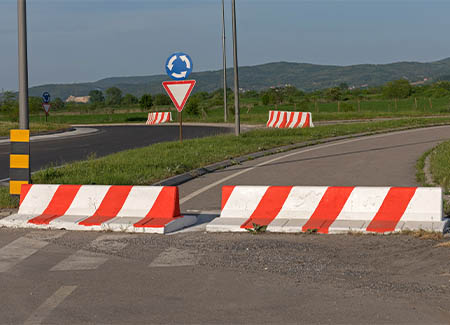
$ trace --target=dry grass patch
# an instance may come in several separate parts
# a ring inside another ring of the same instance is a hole
[[[419,230],[404,230],[399,233],[399,234],[403,235],[407,235],[426,240],[434,240],[438,241],[443,239],[443,234],[439,232],[435,232],[423,230]]]
[[[445,241],[447,242],[443,242],[436,245],[435,247],[449,247],[450,249],[450,241]]]

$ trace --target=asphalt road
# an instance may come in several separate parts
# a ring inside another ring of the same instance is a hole
[[[210,174],[195,179],[180,186],[181,207],[183,211],[216,211],[220,209],[221,189],[223,185],[290,185],[325,186],[417,186],[415,165],[417,160],[422,154],[442,141],[450,139],[450,126],[417,129],[341,141],[301,149],[253,160]]]
[[[55,138],[31,142],[31,170],[36,171],[52,164],[57,166],[66,163],[78,160],[82,160],[93,154],[99,157],[123,150],[141,147],[160,142],[169,141],[175,141],[179,139],[179,126],[171,125],[169,126],[105,126],[95,127],[99,132],[78,136]],[[194,126],[183,126],[183,138],[187,139],[203,137],[223,133],[231,132],[230,128],[222,127]],[[0,180],[9,177],[9,160],[10,148],[9,143],[0,143]]]
[[[450,246],[448,239],[426,240],[404,235],[372,235],[206,234],[199,225],[196,232],[181,232],[170,236],[150,235],[133,235],[110,233],[0,229],[0,324],[119,324],[180,323],[222,323],[395,324],[450,324]],[[320,145],[255,160],[195,179],[180,186],[183,210],[217,210],[220,206],[220,189],[222,185],[393,185],[404,186],[415,185],[415,163],[422,153],[442,141],[450,138],[450,126],[393,133]]]

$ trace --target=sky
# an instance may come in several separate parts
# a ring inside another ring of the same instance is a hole
[[[222,69],[222,21],[221,0],[27,0],[29,86],[51,83],[65,83],[93,81],[108,77],[165,74],[164,64],[171,53],[180,51],[188,53],[194,61],[194,72]],[[265,0],[236,0],[239,66],[243,66],[282,61],[320,64],[345,65],[368,63],[377,64],[404,61],[428,62],[450,57],[450,43],[448,33],[450,29],[450,1],[445,0]],[[0,0],[0,90],[18,90],[17,48],[17,0]],[[233,64],[232,49],[231,0],[226,0],[227,61],[230,68]]]

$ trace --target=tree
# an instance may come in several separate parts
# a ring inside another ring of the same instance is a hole
[[[141,108],[144,109],[150,109],[153,105],[153,100],[151,95],[149,94],[144,94],[141,98],[139,102]]]
[[[115,87],[111,87],[106,90],[106,104],[109,105],[120,105],[122,97],[122,92],[119,88]]]
[[[410,96],[412,91],[412,87],[408,81],[404,79],[399,79],[401,80],[397,80],[386,83],[386,84],[383,88],[382,94],[383,92],[384,97],[392,99],[406,98]]]
[[[122,104],[127,105],[133,105],[138,103],[139,102],[138,98],[131,94],[126,94],[122,99]]]
[[[37,113],[42,111],[43,109],[42,102],[42,98],[38,97],[29,97],[29,109],[30,113]]]
[[[194,97],[189,99],[186,105],[186,113],[189,115],[198,116],[200,113],[199,107],[200,101],[201,100],[197,97]]]
[[[65,105],[61,98],[58,97],[53,101],[52,106],[53,108],[59,110],[59,109],[63,109]]]
[[[170,105],[172,102],[169,96],[168,96],[164,94],[160,93],[161,94],[156,94],[154,97],[154,104],[159,106],[162,105]]]
[[[332,87],[334,88],[329,88],[325,90],[325,95],[328,99],[336,101],[336,100],[340,100],[341,96],[342,96],[341,89],[338,87]]]
[[[349,87],[347,83],[343,82],[342,81],[339,85],[339,88],[344,91],[348,90]]]
[[[103,94],[102,91],[98,90],[91,90],[88,95],[90,96],[90,100],[89,98],[90,103],[94,103],[95,104],[100,103],[104,103],[105,99]]]

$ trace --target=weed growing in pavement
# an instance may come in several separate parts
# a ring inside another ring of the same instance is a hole
[[[450,241],[445,241],[447,242],[443,242],[436,245],[435,247],[449,247],[450,249]]]
[[[398,233],[401,235],[407,235],[422,239],[438,240],[442,240],[443,236],[443,234],[439,232],[434,232],[421,229],[419,230],[404,230]]]
[[[313,228],[311,229],[307,229],[305,233],[311,235],[313,235],[318,234],[318,230],[317,228]]]
[[[253,234],[258,234],[266,232],[267,228],[267,225],[261,225],[253,223],[252,224],[252,228],[246,228],[247,231]]]

